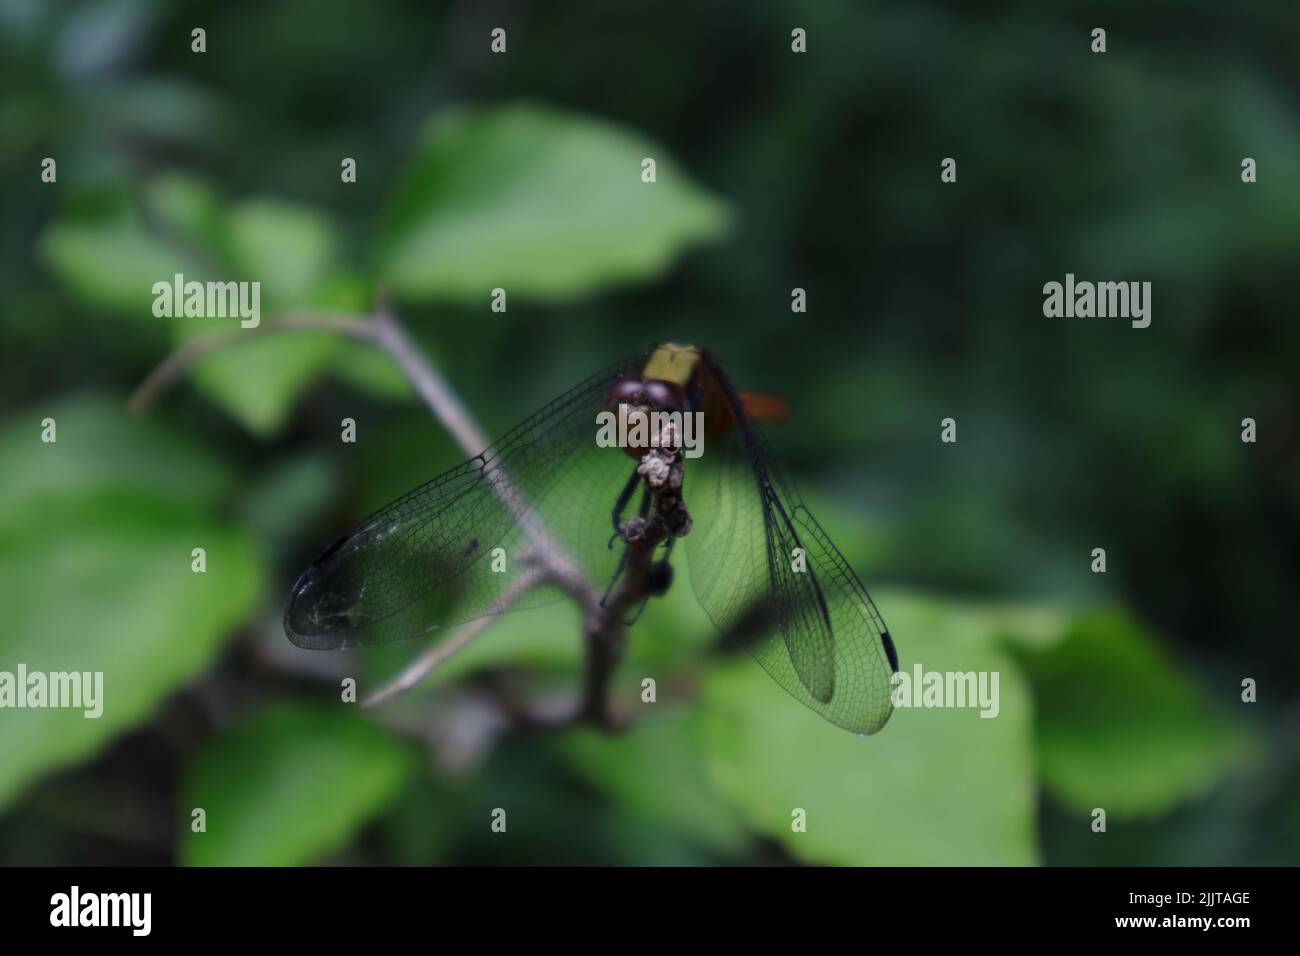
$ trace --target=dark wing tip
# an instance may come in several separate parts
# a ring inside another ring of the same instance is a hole
[[[881,638],[884,648],[891,666],[892,672],[897,673],[899,668],[897,652],[891,636],[887,629],[882,631]]]
[[[330,626],[330,618],[326,611],[332,599],[328,586],[324,586],[322,570],[328,558],[335,553],[346,538],[333,545],[295,580],[285,611],[283,621],[286,637],[296,646],[306,649],[337,649],[348,646],[348,630]]]
[[[316,560],[312,562],[311,568],[320,567],[344,545],[350,540],[350,536],[344,535],[327,548]]]
[[[814,696],[820,703],[829,704],[834,696],[834,685],[833,681],[825,689],[824,693],[817,691],[812,692]]]

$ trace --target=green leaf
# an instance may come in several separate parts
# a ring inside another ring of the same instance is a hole
[[[219,197],[206,182],[184,174],[167,173],[150,182],[144,192],[149,210],[159,223],[198,249],[215,256],[228,246],[227,222]]]
[[[340,242],[334,225],[326,215],[312,208],[276,200],[256,199],[236,204],[229,216],[229,260],[240,278],[261,282],[262,306],[267,310],[310,305],[317,291],[323,286],[337,260]]]
[[[196,385],[252,433],[267,439],[279,432],[289,420],[299,396],[333,363],[342,350],[353,346],[326,332],[292,332],[262,333],[249,329],[247,340],[241,339],[201,360],[192,372]]]
[[[1054,795],[1082,813],[1101,807],[1112,817],[1139,817],[1163,814],[1182,801],[1197,796],[1258,751],[1258,743],[1240,722],[1212,709],[1190,679],[1160,651],[1148,633],[1128,613],[1112,609],[1084,615],[1073,624],[1060,644],[1024,657],[1038,699],[1037,736],[1044,784]],[[1227,681],[1224,699],[1239,702],[1240,689],[1234,677]]]
[[[104,198],[109,210],[97,214],[57,221],[46,229],[40,240],[40,257],[75,295],[92,305],[142,322],[166,323],[153,314],[155,282],[172,282],[178,272],[188,280],[222,279],[231,277],[210,274],[226,244],[226,224],[217,197],[204,182],[182,174],[167,174],[149,182],[142,192],[144,209],[135,197],[112,192]]]
[[[3,711],[4,746],[0,748],[0,807],[38,777],[89,758],[114,737],[146,720],[169,694],[205,669],[225,639],[251,614],[259,598],[261,570],[247,536],[214,523],[208,515],[232,477],[195,448],[158,426],[130,417],[118,401],[83,396],[30,411],[11,423],[0,438],[0,473],[13,480],[0,513],[0,599],[5,607],[6,627],[0,630],[0,671],[102,673],[102,715],[88,718],[82,709],[16,709]],[[40,441],[40,417],[56,418],[58,442]],[[207,573],[191,571],[191,549],[206,549]]]
[[[648,279],[665,269],[686,247],[721,236],[727,225],[726,209],[689,179],[662,147],[629,130],[604,121],[536,105],[516,105],[499,108],[457,109],[434,119],[398,188],[380,236],[379,271],[381,281],[409,299],[487,302],[492,288],[503,287],[509,294],[548,300],[567,299],[625,282]],[[657,161],[657,182],[641,182],[641,162],[647,156]]]
[[[228,259],[234,276],[260,284],[260,316],[264,321],[280,310],[326,305],[316,297],[326,286],[340,246],[335,229],[328,217],[309,208],[271,200],[252,200],[236,205],[228,216]],[[357,347],[330,333],[261,333],[249,327],[246,339],[209,355],[196,366],[193,376],[198,387],[224,407],[255,435],[271,436],[285,425],[299,396],[348,349]],[[177,341],[236,325],[233,320],[187,319],[177,322]]]
[[[81,709],[15,709],[4,713],[5,745],[0,751],[0,807],[7,803],[27,784],[46,773],[90,757],[115,736],[148,718],[168,694],[204,670],[225,638],[250,614],[258,598],[260,572],[249,542],[240,534],[217,527],[188,512],[156,503],[108,498],[79,505],[69,503],[0,535],[0,575],[8,625],[0,634],[0,669],[14,673],[21,663],[32,671],[102,672],[102,717],[88,718]],[[191,572],[191,548],[207,549],[207,573]]]
[[[879,603],[895,637],[904,671],[919,663],[925,671],[998,672],[1000,708],[995,718],[982,718],[977,709],[899,709],[880,733],[866,739],[832,726],[785,694],[756,664],[744,658],[716,668],[706,679],[701,703],[714,785],[740,808],[752,827],[780,841],[793,855],[810,862],[862,865],[1027,865],[1036,862],[1035,822],[1036,802],[1028,692],[1017,667],[998,648],[989,631],[938,602],[881,593]],[[792,832],[792,812],[798,807],[806,812],[806,832]]]
[[[418,397],[410,383],[391,356],[384,352],[361,343],[348,343],[347,347],[339,351],[334,366],[335,375],[342,381],[361,391],[387,400],[411,403]]]
[[[4,477],[7,492],[0,498],[0,526],[33,511],[42,512],[56,508],[60,501],[91,496],[135,492],[161,501],[208,509],[233,486],[234,476],[220,460],[151,419],[129,416],[123,398],[99,394],[85,394],[30,407],[11,421],[0,436],[0,472]],[[56,442],[42,442],[43,419],[54,419]]]
[[[77,296],[94,305],[168,328],[177,346],[195,336],[238,329],[241,338],[201,359],[192,374],[195,385],[255,434],[268,437],[283,428],[302,392],[356,346],[330,334],[291,333],[264,335],[255,328],[240,329],[240,317],[154,317],[154,285],[182,274],[185,281],[258,282],[260,320],[289,309],[356,310],[361,295],[357,279],[337,274],[340,239],[331,219],[313,208],[270,199],[248,200],[225,210],[207,185],[190,177],[169,174],[150,183],[144,192],[148,218],[130,204],[108,216],[59,222],[48,228],[42,239],[42,257]],[[391,378],[380,385],[385,395],[394,392]]]
[[[153,285],[160,281],[170,281],[177,272],[192,276],[198,265],[194,259],[147,231],[134,214],[122,213],[105,220],[59,222],[47,228],[40,241],[40,257],[75,295],[92,305],[143,321],[164,321],[153,318]]]
[[[95,754],[109,740],[149,718],[166,696],[205,669],[226,637],[251,613],[259,596],[259,568],[248,541],[241,535],[206,522],[190,513],[156,504],[106,499],[79,508],[70,504],[0,536],[0,568],[7,625],[0,634],[0,669],[14,674],[21,663],[30,672],[102,672],[102,717],[87,718],[83,709],[16,709],[3,712],[5,744],[0,750],[0,806],[4,806],[27,784],[50,771],[77,763]],[[207,549],[207,574],[192,573],[190,551],[199,545]]]
[[[344,845],[355,830],[386,807],[398,795],[415,763],[412,753],[383,730],[348,710],[288,703],[256,715],[227,732],[197,758],[184,780],[182,861],[191,866],[284,866],[306,864]],[[191,808],[202,808],[206,815],[206,831],[195,833],[191,827]]]

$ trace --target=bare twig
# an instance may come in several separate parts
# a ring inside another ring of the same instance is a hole
[[[376,337],[371,323],[364,318],[303,314],[288,315],[267,321],[256,331],[237,329],[189,339],[154,369],[137,388],[129,400],[130,410],[140,413],[151,407],[160,395],[171,387],[201,359],[211,353],[239,342],[247,342],[252,337],[282,331],[326,331],[373,343]]]
[[[387,303],[381,303],[374,317],[368,324],[371,340],[391,356],[429,409],[452,436],[467,456],[476,456],[488,447],[489,441],[471,414],[447,382],[434,368],[398,321]]]
[[[448,638],[432,647],[409,664],[390,681],[364,700],[362,706],[366,708],[373,708],[412,688],[426,677],[445,660],[466,646],[492,624],[494,616],[484,616],[468,623]],[[522,571],[503,595],[497,608],[498,612],[507,610],[525,594],[539,584],[547,574],[542,565],[534,565]]]

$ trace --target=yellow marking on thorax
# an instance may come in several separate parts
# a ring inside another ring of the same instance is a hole
[[[666,343],[656,347],[649,357],[641,375],[644,380],[652,379],[672,382],[683,387],[687,386],[700,358],[700,350],[696,347]]]

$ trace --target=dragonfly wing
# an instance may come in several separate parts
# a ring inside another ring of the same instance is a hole
[[[802,685],[819,703],[828,704],[832,701],[835,689],[834,631],[828,605],[817,574],[808,564],[807,549],[769,478],[764,484],[763,495],[766,515],[765,519],[775,600],[774,617],[784,650]]]
[[[795,549],[801,546],[788,515],[765,474],[755,469],[736,431],[706,449],[702,458],[688,463],[685,498],[695,523],[686,539],[695,594],[715,625],[725,636],[746,632],[746,642],[769,671],[777,666],[788,671],[800,690],[792,692],[824,704],[832,700],[835,687],[834,633],[816,575],[795,570]],[[788,682],[774,673],[783,686]]]
[[[285,634],[299,647],[331,649],[378,644],[410,638],[509,608],[534,607],[560,598],[555,587],[539,587],[519,596],[519,579],[538,559],[540,541],[550,541],[585,574],[593,587],[605,587],[619,557],[607,548],[610,511],[633,463],[619,450],[596,446],[596,419],[611,383],[638,371],[643,358],[612,365],[553,401],[476,457],[453,468],[379,509],[329,548],[297,579],[285,615]]]
[[[763,436],[747,418],[732,392],[738,426],[687,464],[685,498],[695,524],[686,539],[692,580],[700,603],[724,635],[747,630],[745,642],[760,664],[790,694],[831,722],[858,733],[875,733],[891,714],[892,675],[898,667],[893,644],[877,608],[862,583],[772,459]]]

